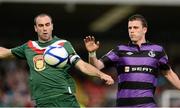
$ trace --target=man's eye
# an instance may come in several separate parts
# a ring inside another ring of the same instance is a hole
[[[37,25],[40,27],[43,27],[43,25],[41,24]]]
[[[47,23],[46,26],[50,26],[50,23]]]

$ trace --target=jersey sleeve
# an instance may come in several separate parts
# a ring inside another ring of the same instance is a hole
[[[116,47],[116,48],[111,50],[106,54],[99,59],[104,63],[105,67],[109,67],[114,66],[119,59],[118,54],[117,56],[118,47]]]
[[[163,48],[162,49],[161,55],[159,61],[159,66],[160,70],[169,70],[170,68],[168,60],[168,57]]]
[[[12,54],[16,56],[18,58],[23,59],[27,58],[25,56],[25,51],[24,53],[25,48],[27,45],[27,43],[26,43],[22,45],[11,49]]]
[[[67,41],[64,46],[66,49],[69,55],[69,60],[70,64],[74,65],[81,59],[79,55],[78,55],[69,41]]]

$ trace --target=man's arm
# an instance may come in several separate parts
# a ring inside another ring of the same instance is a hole
[[[85,46],[89,54],[89,63],[96,67],[96,68],[100,69],[104,68],[104,66],[103,62],[97,59],[96,54],[97,49],[98,51],[99,45],[99,41],[95,42],[95,38],[92,36],[87,36],[84,40]]]
[[[0,59],[9,59],[14,58],[14,55],[12,54],[11,49],[3,48],[5,47],[0,47]]]
[[[166,79],[167,78],[170,82],[170,83],[178,89],[180,90],[180,80],[177,74],[171,69],[164,71],[162,71],[162,72]]]
[[[114,80],[111,78],[112,77],[102,72],[93,66],[85,62],[81,59],[75,64],[76,69],[77,68],[82,72],[88,75],[93,76],[99,77],[101,79],[106,81],[106,84],[110,85],[114,83]]]
[[[100,69],[104,68],[104,66],[103,62],[98,59],[97,58],[95,53],[97,52],[89,52],[89,57],[88,55],[89,61],[89,63],[96,67],[96,68]]]

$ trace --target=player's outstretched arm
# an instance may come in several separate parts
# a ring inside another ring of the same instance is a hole
[[[170,81],[170,83],[178,89],[180,90],[180,80],[177,74],[171,69],[170,70],[162,71],[163,75]]]
[[[0,47],[0,59],[9,59],[14,58],[13,54],[11,53],[11,49],[3,48],[5,47]]]
[[[93,76],[99,77],[101,79],[106,81],[106,84],[110,85],[114,83],[114,81],[111,76],[108,75],[102,72],[93,66],[85,62],[81,59],[75,64],[76,69],[77,68],[82,72],[88,75]]]
[[[85,37],[84,42],[86,49],[87,50],[89,55],[88,54],[89,58],[88,56],[89,60],[89,63],[96,67],[96,68],[100,69],[104,68],[104,64],[99,60],[97,59],[96,54],[97,49],[98,51],[99,45],[99,41],[96,42],[94,36],[86,36],[86,39]]]

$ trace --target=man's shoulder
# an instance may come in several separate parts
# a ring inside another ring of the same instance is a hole
[[[60,41],[65,42],[70,42],[68,40],[61,38],[60,38],[56,36],[55,37],[54,35],[53,40],[58,41],[59,41],[62,42]]]
[[[150,43],[150,41],[147,45],[160,47],[163,47],[163,45],[155,43]]]
[[[130,44],[129,43],[121,42],[122,43],[118,43],[116,47],[130,47]]]
[[[119,51],[121,51],[125,50],[130,49],[130,47],[128,43],[121,43],[123,42],[119,43],[112,49]]]
[[[146,45],[149,50],[151,50],[162,51],[164,49],[162,45],[161,44],[153,43],[149,43]]]

